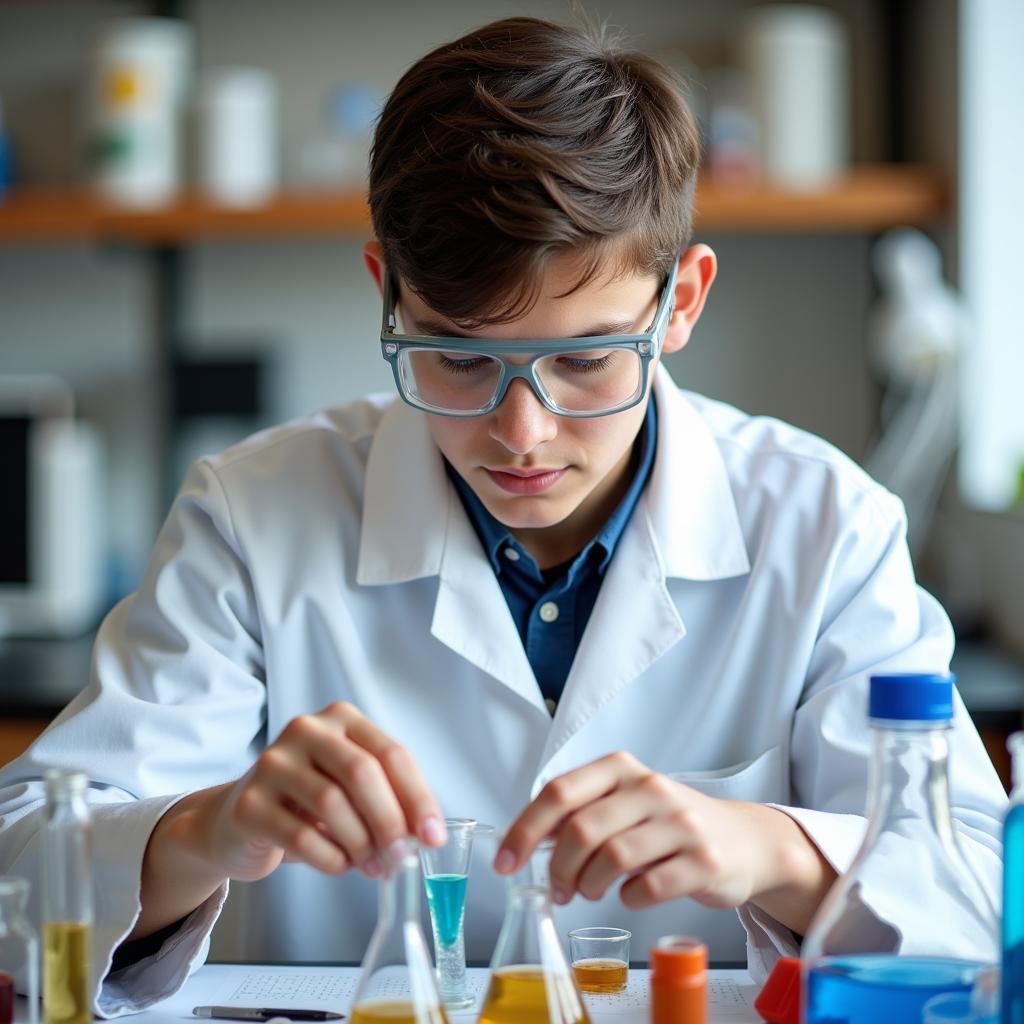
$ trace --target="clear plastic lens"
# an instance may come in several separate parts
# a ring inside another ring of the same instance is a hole
[[[566,412],[605,412],[626,404],[637,396],[642,383],[642,360],[635,350],[619,348],[598,348],[547,355],[532,362],[535,379],[553,407]],[[467,413],[484,409],[491,403],[503,380],[503,362],[486,354],[457,351],[419,350],[406,349],[401,353],[400,368],[403,382],[410,395],[424,405],[438,410]]]

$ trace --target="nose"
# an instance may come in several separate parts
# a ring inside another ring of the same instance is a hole
[[[527,381],[515,378],[511,383],[501,403],[490,416],[489,432],[491,437],[511,452],[522,455],[528,453],[539,444],[553,439],[557,434],[557,416],[549,411],[538,398]]]

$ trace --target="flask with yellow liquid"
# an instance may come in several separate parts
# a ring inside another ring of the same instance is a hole
[[[349,1024],[449,1024],[441,1002],[431,959],[420,923],[420,893],[421,881],[418,845],[413,839],[394,842],[384,856],[385,874],[379,885],[378,920],[363,960],[361,974],[354,998]]]
[[[546,873],[543,866],[538,868],[539,858],[550,858],[551,841],[541,844],[533,861],[526,864],[508,883],[506,913],[491,962],[491,977],[478,1024],[591,1024],[571,971],[552,917]]]
[[[46,815],[43,839],[43,885],[42,894],[43,946],[43,1010],[46,1024],[92,1024],[92,971],[91,942],[93,926],[93,906],[90,819],[86,795],[88,780],[83,772],[52,769],[45,772]]]

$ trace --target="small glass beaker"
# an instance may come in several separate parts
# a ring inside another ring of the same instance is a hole
[[[506,912],[491,961],[491,977],[478,1024],[590,1024],[590,1020],[572,975],[552,917],[547,866],[554,841],[544,841],[519,872],[508,878]]]
[[[383,855],[384,875],[379,884],[378,920],[363,959],[362,969],[353,1002],[350,1024],[449,1024],[439,996],[432,962],[420,923],[420,866],[417,843],[411,839],[401,839],[392,844]]]
[[[593,993],[612,993],[625,990],[628,980],[630,931],[613,927],[583,927],[569,932],[571,965],[576,982],[581,991]]]
[[[0,878],[0,1024],[8,1024],[13,1020],[15,988],[22,990],[27,996],[27,1024],[39,1024],[39,946],[37,934],[25,913],[30,889],[29,880],[20,877],[4,876]]]
[[[492,833],[493,828],[468,818],[445,818],[448,839],[443,846],[435,848],[420,846],[420,855],[434,940],[439,990],[444,1005],[451,1010],[466,1009],[474,1005],[475,997],[467,991],[464,934],[464,910],[474,836]]]

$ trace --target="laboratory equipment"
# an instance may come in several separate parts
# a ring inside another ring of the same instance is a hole
[[[384,875],[379,884],[378,919],[363,960],[361,973],[353,1001],[350,1024],[447,1024],[447,1017],[441,1003],[432,963],[420,922],[420,866],[417,843],[411,839],[399,839],[383,855]]]
[[[625,929],[610,927],[585,927],[569,931],[570,959],[577,986],[584,992],[609,993],[625,990],[628,981],[630,932]]]
[[[25,878],[0,876],[0,1024],[9,1024],[13,1021],[15,986],[19,986],[27,997],[26,1024],[38,1024],[39,951],[37,933],[25,914],[30,884]]]
[[[445,818],[448,840],[439,848],[420,846],[420,855],[433,933],[439,990],[444,1005],[449,1009],[466,1009],[474,1004],[474,996],[467,991],[464,937],[464,909],[474,837],[492,832],[492,828],[469,818]]]
[[[547,839],[539,845],[536,852],[519,871],[508,878],[506,912],[491,961],[491,976],[480,1017],[480,1024],[591,1024],[572,975],[552,917],[547,866],[554,843]]]
[[[651,1024],[705,1024],[707,1017],[707,966],[708,954],[706,945],[698,939],[688,936],[669,935],[659,939],[651,951]]]
[[[870,677],[869,718],[875,739],[869,779],[868,826],[865,838],[848,871],[833,886],[808,929],[802,948],[806,1024],[900,1024],[921,1019],[923,1005],[934,995],[952,991],[969,992],[980,973],[997,959],[997,924],[990,898],[960,851],[950,811],[947,734],[953,714],[953,676],[910,673]],[[918,912],[926,896],[936,917],[936,928],[910,946],[898,931],[874,913],[871,906],[899,901],[911,912]]]
[[[1024,732],[1016,732],[1006,741],[1012,757],[1013,787],[1010,796],[1010,806],[1004,821],[1003,840],[1004,874],[1003,883],[1002,951],[1002,984],[1001,1018],[1003,1024],[1024,1024]]]
[[[46,1024],[92,1024],[92,968],[91,955],[93,916],[90,815],[86,797],[88,778],[83,772],[48,769],[45,773],[45,823],[43,837],[43,885],[42,894],[43,946],[43,1002]]]

